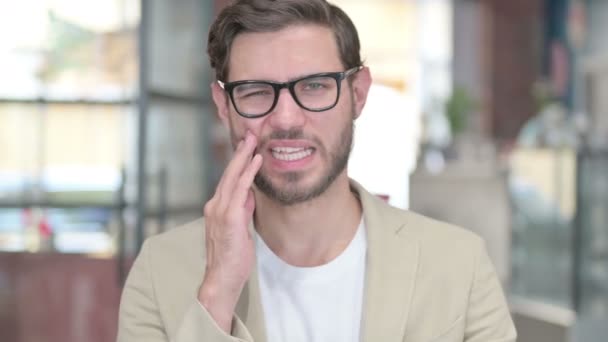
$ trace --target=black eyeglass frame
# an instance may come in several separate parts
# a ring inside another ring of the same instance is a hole
[[[329,110],[335,107],[339,101],[342,81],[359,71],[363,69],[363,66],[357,66],[341,72],[328,72],[320,73],[304,76],[288,82],[277,82],[261,80],[245,80],[230,82],[217,81],[221,88],[227,92],[235,109],[240,116],[247,118],[259,118],[267,115],[274,110],[280,96],[280,92],[283,88],[287,88],[295,102],[303,109],[313,112],[321,112]],[[331,77],[336,81],[337,87],[337,93],[335,102],[328,106],[318,109],[310,109],[302,104],[295,93],[295,84],[303,80],[318,77]],[[251,84],[254,83],[265,84],[272,87],[274,91],[274,100],[268,111],[260,114],[250,114],[242,113],[238,108],[234,100],[233,91],[235,87],[245,84]]]

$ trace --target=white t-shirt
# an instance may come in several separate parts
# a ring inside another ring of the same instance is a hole
[[[256,234],[256,247],[258,274],[268,342],[322,342],[358,342],[360,338],[360,331],[367,246],[365,228],[362,220],[352,241],[340,255],[328,263],[317,267],[295,267],[286,263],[272,252],[258,234]]]

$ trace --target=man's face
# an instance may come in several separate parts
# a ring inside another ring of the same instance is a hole
[[[229,128],[233,146],[239,142],[248,130],[258,137],[257,152],[263,156],[263,164],[255,180],[256,186],[270,198],[284,205],[289,205],[306,201],[323,193],[337,177],[346,177],[345,169],[352,144],[353,121],[360,113],[366,98],[370,81],[368,69],[364,69],[353,76],[353,87],[349,86],[348,80],[342,81],[339,101],[334,108],[321,112],[311,112],[299,107],[287,89],[281,90],[276,107],[265,117],[250,119],[239,116],[228,99],[228,95],[217,85],[213,85],[214,98],[223,122]],[[279,31],[266,33],[244,33],[237,36],[231,47],[228,82],[243,80],[262,80],[285,82],[304,76],[324,72],[344,71],[332,31],[326,27],[311,25],[299,25],[288,27]]]

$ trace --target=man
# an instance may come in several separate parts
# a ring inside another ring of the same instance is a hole
[[[133,266],[121,299],[118,341],[218,341],[514,341],[515,333],[500,285],[480,239],[465,231],[387,205],[350,180],[345,172],[353,136],[353,122],[362,111],[371,82],[370,71],[361,64],[357,31],[344,12],[322,0],[241,0],[223,10],[210,29],[208,51],[218,81],[211,85],[213,98],[222,121],[229,130],[235,151],[210,201],[204,206],[204,218],[148,240]]]

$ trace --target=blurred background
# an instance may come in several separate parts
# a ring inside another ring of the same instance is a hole
[[[608,334],[608,38],[608,0],[335,0],[352,18],[360,33],[363,55],[375,78],[365,112],[356,124],[355,146],[348,169],[352,177],[394,205],[467,227],[483,236],[509,299],[521,341],[606,341]],[[216,118],[209,90],[213,76],[206,57],[206,34],[215,15],[229,0],[23,0],[3,3],[0,13],[0,190],[0,340],[19,342],[114,341],[121,286],[144,238],[201,216],[203,203],[211,196],[230,154],[228,136]]]

